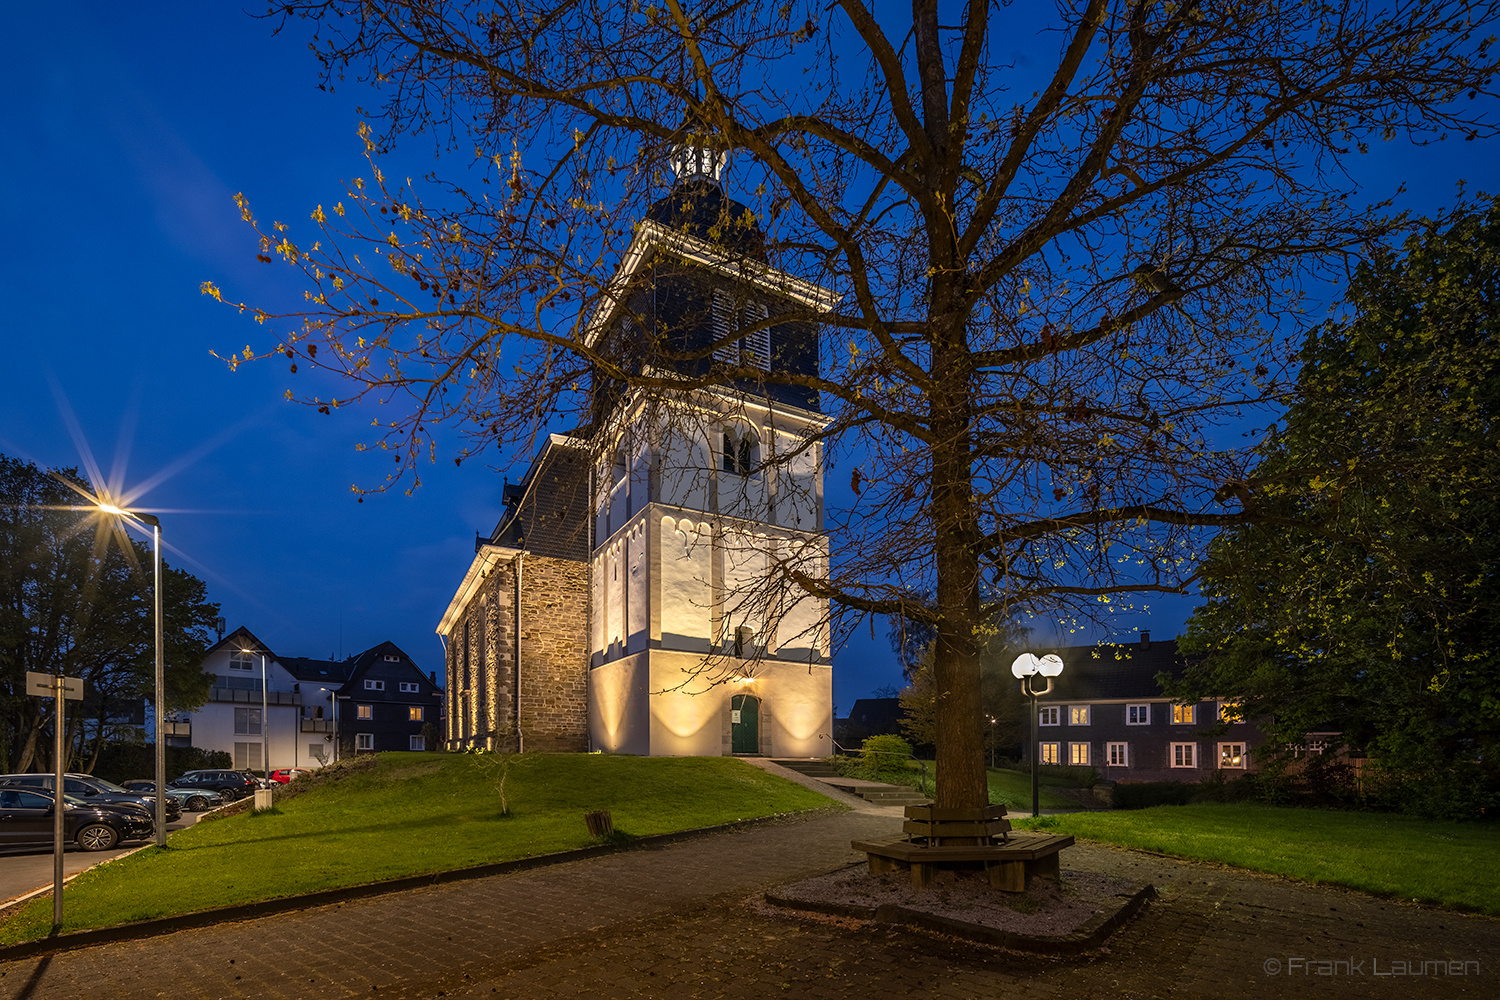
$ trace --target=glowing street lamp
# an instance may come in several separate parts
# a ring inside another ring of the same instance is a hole
[[[155,705],[154,718],[155,740],[155,815],[156,843],[163,847],[166,841],[165,800],[165,748],[163,732],[164,702],[164,642],[162,572],[162,531],[159,519],[150,513],[131,511],[107,502],[97,502],[96,506],[102,512],[138,521],[151,526],[153,530],[154,554],[155,679]]]
[[[1039,816],[1039,712],[1037,702],[1038,697],[1050,693],[1053,687],[1053,679],[1065,669],[1062,659],[1053,653],[1039,658],[1030,652],[1017,656],[1012,666],[1013,675],[1020,680],[1023,692],[1031,697],[1031,773],[1033,817]],[[1035,686],[1035,680],[1038,676],[1046,678],[1046,686],[1039,691]]]

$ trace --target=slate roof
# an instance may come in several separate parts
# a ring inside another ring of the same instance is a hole
[[[354,661],[353,657],[340,661],[298,657],[280,657],[276,659],[298,682],[326,684],[330,682],[342,684],[348,680]]]
[[[488,539],[490,543],[528,551],[536,555],[580,561],[588,559],[588,523],[589,453],[579,441],[576,445],[566,438],[563,443],[555,436],[539,451],[521,484],[507,484],[502,495],[507,509]]]
[[[1064,660],[1064,671],[1055,681],[1053,691],[1040,700],[1046,702],[1077,702],[1116,699],[1160,699],[1164,696],[1156,679],[1157,674],[1164,671],[1179,677],[1185,668],[1185,664],[1174,639],[1127,643],[1066,647],[1054,651]]]
[[[700,176],[676,183],[669,194],[649,207],[645,218],[686,233],[720,247],[741,253],[760,261],[766,261],[763,233],[750,209],[726,195],[719,183]]]
[[[899,724],[903,714],[898,697],[856,699],[846,721],[866,727],[873,732],[890,733],[899,733]]]

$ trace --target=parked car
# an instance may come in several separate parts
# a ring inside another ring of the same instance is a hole
[[[274,783],[286,784],[297,778],[311,773],[310,769],[300,768],[285,768],[273,770],[269,776],[269,780]]]
[[[66,773],[64,777],[64,795],[95,804],[129,803],[141,805],[154,815],[154,795],[150,796],[128,790],[112,782],[90,775]],[[22,774],[0,775],[0,786],[23,787],[51,792],[54,787],[55,775],[50,773],[40,774]],[[181,805],[170,800],[165,803],[165,820],[170,823],[181,817]]]
[[[184,789],[209,790],[222,794],[231,802],[250,795],[259,785],[259,780],[248,773],[234,770],[204,769],[186,772],[180,777],[169,782],[170,786]]]
[[[163,792],[170,801],[175,801],[184,812],[199,812],[219,806],[230,800],[213,790],[201,789],[177,788],[169,785]],[[149,796],[154,803],[155,789],[155,781],[148,779],[134,779],[122,783],[123,787],[132,792]]]
[[[64,838],[86,851],[107,850],[126,840],[150,838],[155,833],[154,821],[144,808],[131,803],[91,803],[65,795]],[[52,845],[54,833],[54,799],[51,793],[28,787],[0,786],[0,846],[11,847]]]

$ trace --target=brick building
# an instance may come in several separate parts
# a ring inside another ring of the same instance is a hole
[[[832,700],[827,601],[804,593],[787,579],[788,572],[826,573],[828,550],[823,527],[821,430],[826,424],[816,392],[754,377],[706,388],[643,392],[595,373],[592,424],[545,442],[520,485],[505,487],[505,513],[487,538],[477,540],[475,557],[438,627],[447,649],[449,745],[670,755],[766,754],[819,757],[831,752]],[[642,220],[611,284],[616,293],[590,318],[589,342],[616,341],[627,364],[688,382],[727,364],[751,372],[818,374],[817,327],[789,315],[830,308],[830,293],[767,266],[759,229],[749,211],[723,194],[715,155],[685,149],[675,162],[679,181]],[[671,357],[650,356],[652,345],[667,345]]]

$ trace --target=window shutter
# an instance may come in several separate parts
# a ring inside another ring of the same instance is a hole
[[[718,343],[735,331],[733,321],[734,315],[733,298],[729,292],[721,289],[715,289],[713,293],[711,315],[711,326],[714,342]],[[738,363],[739,342],[735,340],[723,344],[714,351],[714,359],[732,364]]]
[[[745,357],[745,363],[764,369],[770,369],[770,329],[766,325],[758,329],[750,329],[759,324],[763,324],[768,318],[768,309],[764,303],[748,303],[744,309],[742,329],[751,330],[742,338],[742,347]]]

